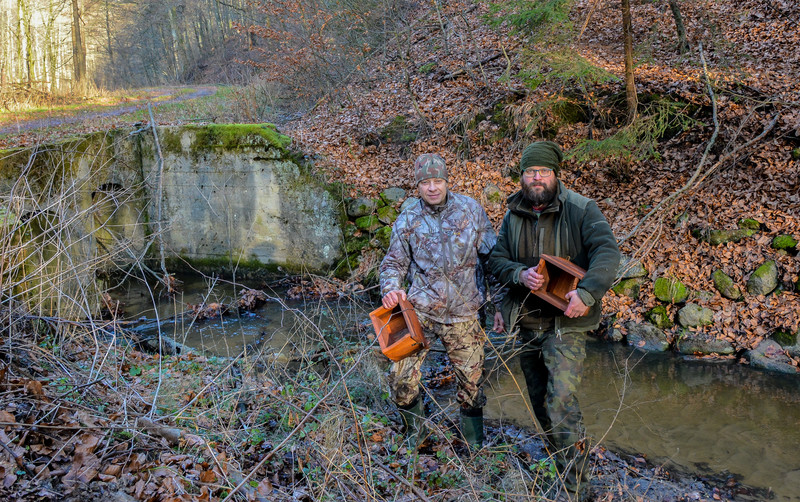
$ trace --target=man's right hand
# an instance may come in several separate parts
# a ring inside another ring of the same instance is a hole
[[[520,281],[527,287],[531,290],[535,291],[540,288],[541,288],[544,282],[544,276],[538,273],[537,272],[537,267],[531,267],[524,270],[520,273]]]
[[[393,290],[384,295],[382,299],[382,304],[384,308],[388,309],[392,309],[398,304],[401,299],[406,301],[406,294],[404,290]]]

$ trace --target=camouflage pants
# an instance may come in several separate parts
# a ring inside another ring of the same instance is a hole
[[[420,323],[430,342],[436,336],[442,341],[454,370],[457,382],[457,390],[456,399],[463,408],[471,408],[482,407],[485,403],[485,398],[480,388],[480,384],[484,371],[484,343],[486,339],[485,333],[477,320],[451,324],[442,324],[420,316]],[[418,396],[421,377],[421,366],[429,351],[424,349],[418,353],[392,364],[388,380],[393,399],[397,405],[403,407],[411,405]]]
[[[566,448],[583,439],[584,433],[582,416],[576,394],[581,378],[585,356],[585,333],[562,333],[559,337],[553,330],[541,331],[534,331],[522,329],[519,334],[524,345],[520,357],[521,368],[525,377],[532,408],[537,419],[552,447],[558,450]]]

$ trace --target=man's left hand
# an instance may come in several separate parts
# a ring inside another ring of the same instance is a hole
[[[565,298],[570,301],[564,314],[568,317],[573,318],[584,316],[588,312],[589,308],[584,303],[575,289],[565,294]]]

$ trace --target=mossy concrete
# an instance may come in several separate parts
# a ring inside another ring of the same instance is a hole
[[[341,255],[343,209],[336,197],[337,189],[320,180],[307,166],[301,166],[289,148],[291,140],[270,124],[212,124],[157,128],[162,164],[152,130],[117,130],[89,135],[31,149],[11,150],[0,162],[0,193],[11,196],[15,181],[24,175],[37,197],[25,199],[21,215],[58,203],[62,213],[71,217],[71,231],[77,242],[71,247],[74,262],[100,256],[105,267],[114,268],[142,258],[155,258],[162,246],[166,254],[205,267],[222,267],[215,272],[242,268],[323,271],[337,264]]]

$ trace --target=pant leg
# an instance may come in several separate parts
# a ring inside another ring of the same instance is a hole
[[[395,362],[391,366],[388,378],[388,382],[393,400],[399,407],[407,407],[413,405],[419,394],[421,375],[421,366],[428,353],[428,349],[423,349],[414,355]]]
[[[477,320],[437,326],[440,330],[439,334],[454,370],[458,387],[456,397],[458,403],[465,409],[480,408],[485,405],[485,397],[480,386],[484,375],[484,365],[485,357],[484,346],[486,339],[485,332]]]
[[[523,373],[532,409],[542,431],[546,434],[550,432],[552,425],[550,418],[547,412],[546,403],[549,375],[542,352],[541,342],[542,334],[538,334],[523,328],[520,332],[520,340],[524,343],[519,359],[521,369]]]
[[[564,333],[559,336],[553,332],[546,333],[542,346],[542,355],[549,374],[545,403],[548,415],[552,425],[552,436],[555,446],[559,448],[565,448],[583,439],[584,433],[582,415],[576,393],[582,377],[583,364],[585,357],[585,333]]]

